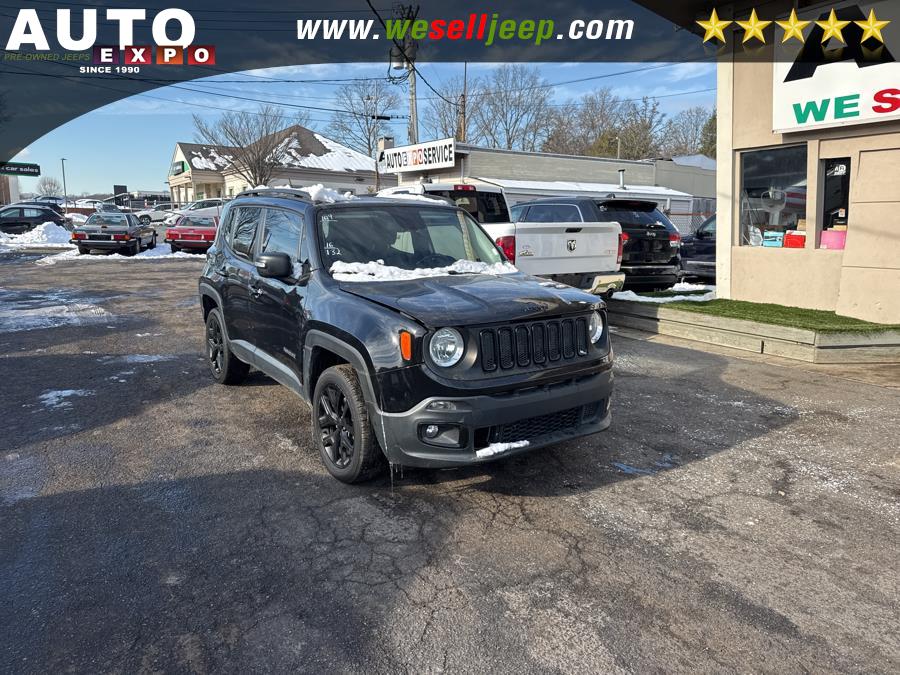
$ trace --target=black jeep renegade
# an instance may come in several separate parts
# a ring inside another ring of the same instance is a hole
[[[524,275],[511,266],[480,226],[463,210],[440,201],[361,198],[327,203],[313,200],[307,191],[271,189],[244,192],[226,206],[214,245],[210,248],[199,285],[206,330],[207,355],[212,374],[220,384],[238,384],[253,366],[291,389],[311,406],[313,437],[328,471],[341,481],[354,482],[371,477],[388,461],[402,466],[451,467],[484,461],[607,429],[610,423],[612,356],[604,304],[595,296],[550,281]]]

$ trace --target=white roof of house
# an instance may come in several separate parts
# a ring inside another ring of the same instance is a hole
[[[659,199],[674,198],[692,198],[689,194],[668,188],[658,186],[626,185],[626,189],[621,189],[618,184],[564,181],[539,181],[491,178],[478,178],[500,186],[507,191],[529,194],[563,193],[575,195],[588,193],[595,194],[605,197],[610,196],[614,197],[643,196]]]
[[[673,163],[684,166],[690,166],[703,169],[715,171],[716,169],[716,160],[701,154],[696,154],[692,155],[688,155],[673,157],[672,158]]]

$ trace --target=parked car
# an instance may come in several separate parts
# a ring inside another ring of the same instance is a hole
[[[198,252],[205,252],[212,244],[215,238],[218,224],[218,217],[184,215],[172,226],[166,229],[164,241],[170,244],[172,252],[178,252],[182,250],[188,250]]]
[[[611,222],[606,214],[601,213],[595,201],[588,197],[555,197],[517,204],[511,210],[513,224],[505,225],[496,224],[484,226],[509,260],[514,263],[524,272],[544,277],[594,293],[609,295],[623,288],[625,276],[620,270],[622,258],[622,231],[618,222]]]
[[[310,404],[314,442],[328,471],[344,483],[372,477],[385,463],[431,467],[453,467],[491,460],[606,429],[611,421],[612,359],[605,305],[597,296],[524,274],[511,265],[477,222],[463,209],[421,201],[362,198],[332,203],[315,202],[301,190],[269,189],[243,192],[227,206],[199,282],[209,368],[215,380],[225,385],[241,383],[252,365],[290,389]]]
[[[77,199],[74,205],[78,208],[91,208],[96,209],[98,205],[105,203],[101,200],[93,199]]]
[[[173,211],[165,217],[164,224],[171,225],[175,223],[180,216],[190,213],[197,215],[207,215],[220,216],[223,207],[227,200],[222,198],[211,198],[209,199],[204,199],[193,202],[182,208]]]
[[[65,218],[59,213],[48,205],[20,204],[15,204],[0,208],[0,232],[8,234],[23,234],[46,222],[52,222],[61,227],[66,227]]]
[[[596,203],[603,219],[616,221],[621,225],[623,242],[622,270],[625,274],[625,287],[659,289],[667,288],[677,282],[680,269],[680,251],[681,237],[679,231],[659,209],[656,202],[647,200],[599,199]]]
[[[716,277],[716,218],[714,214],[702,223],[693,234],[686,234],[682,236],[681,257],[681,276],[686,277],[695,277],[715,281]]]
[[[50,209],[57,213],[60,216],[64,216],[64,209],[57,203],[52,201],[40,200],[29,200],[25,201],[19,201],[9,205],[12,206],[34,206],[45,209]]]
[[[144,223],[164,221],[167,216],[171,215],[175,206],[171,203],[159,203],[147,208],[135,212],[135,215]]]
[[[100,213],[123,213],[122,209],[117,205],[113,203],[109,202],[102,202],[96,206],[96,211]]]
[[[77,245],[79,254],[87,254],[93,249],[109,251],[119,251],[126,255],[134,255],[145,249],[156,248],[157,234],[151,226],[144,225],[132,214],[105,212],[98,212],[90,215],[85,223],[73,227],[71,243]]]

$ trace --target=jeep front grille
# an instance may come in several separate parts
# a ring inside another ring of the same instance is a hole
[[[566,410],[525,419],[510,423],[490,427],[480,428],[475,431],[475,448],[483,447],[491,443],[505,443],[526,440],[535,440],[548,435],[574,429],[585,423],[594,422],[599,414],[606,410],[606,399]]]
[[[484,371],[508,370],[517,367],[523,368],[533,364],[541,365],[547,362],[564,361],[587,355],[588,338],[587,334],[588,324],[586,317],[579,317],[533,322],[510,327],[488,328],[480,330],[478,339],[481,365]]]

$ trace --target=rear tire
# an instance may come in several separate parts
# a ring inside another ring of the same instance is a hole
[[[180,247],[174,244],[171,244],[170,246],[172,253],[177,253],[181,251]]]
[[[208,366],[215,381],[224,385],[233,385],[240,384],[247,376],[250,366],[236,358],[230,349],[224,327],[224,323],[219,309],[215,308],[209,312],[206,322],[206,357]]]
[[[82,255],[88,255],[91,249],[80,246],[78,246],[77,249],[79,254]]]
[[[152,235],[151,242],[148,244],[147,249],[154,249],[156,248],[157,240],[157,236],[155,233]]]
[[[368,480],[380,473],[385,464],[385,457],[378,445],[369,418],[361,386],[356,372],[351,366],[344,364],[326,369],[317,381],[312,403],[312,420],[313,438],[325,467],[332,476],[344,483],[356,483]]]

